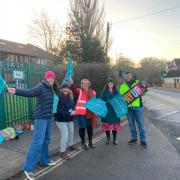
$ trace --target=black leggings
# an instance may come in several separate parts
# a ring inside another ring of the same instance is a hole
[[[79,135],[81,139],[82,144],[86,143],[85,142],[85,130],[86,128],[79,128]],[[89,141],[90,144],[92,142],[93,130],[93,128],[91,127],[87,127],[87,132]]]
[[[113,140],[116,140],[117,133],[118,132],[113,130],[112,132],[113,136]],[[109,140],[110,138],[110,131],[105,131],[107,139]]]

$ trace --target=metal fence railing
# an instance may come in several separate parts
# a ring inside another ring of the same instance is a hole
[[[44,65],[34,64],[35,65],[29,64],[16,63],[11,61],[0,61],[0,73],[6,81],[8,86],[11,87],[26,88],[30,88],[34,86],[43,79],[44,74],[50,67]],[[31,119],[33,111],[35,104],[35,98],[31,98],[18,96],[12,96],[5,92],[3,92],[0,96],[0,130],[9,126],[13,126],[19,124],[23,124]]]

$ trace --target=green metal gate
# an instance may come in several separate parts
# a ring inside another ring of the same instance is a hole
[[[36,65],[28,64],[17,63],[10,61],[0,61],[0,74],[3,76],[7,83],[8,87],[26,88],[30,88],[34,86],[43,79],[45,71],[46,71],[53,68],[44,65],[34,64]],[[4,93],[0,95],[0,130],[9,126],[13,126],[19,124],[24,124],[25,122],[30,120],[32,116],[34,107],[35,105],[35,98],[24,97],[18,96],[10,95],[6,92],[4,92]]]

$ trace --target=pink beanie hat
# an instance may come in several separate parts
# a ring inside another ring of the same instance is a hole
[[[56,77],[55,73],[52,71],[47,71],[45,74],[45,80],[49,79],[47,78],[51,78],[55,79]]]

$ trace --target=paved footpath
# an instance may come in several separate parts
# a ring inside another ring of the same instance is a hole
[[[24,163],[29,145],[31,142],[32,135],[32,131],[30,130],[26,130],[24,134],[20,136],[18,140],[14,140],[2,143],[1,145],[0,143],[0,180],[3,180],[8,178],[22,171],[22,167]],[[59,131],[57,127],[54,122],[53,127],[52,135],[51,139],[52,139],[50,146],[49,145],[51,154],[55,154],[58,152],[59,148],[59,143],[60,135]],[[78,143],[80,139],[79,139],[77,126],[75,126],[75,133],[74,142],[77,143]],[[96,130],[95,128],[95,132],[97,132],[99,128],[99,125]]]

